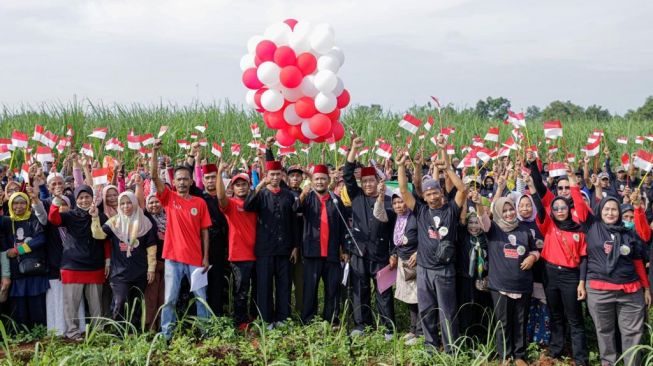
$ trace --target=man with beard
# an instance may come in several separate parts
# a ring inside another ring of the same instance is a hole
[[[296,263],[298,255],[298,243],[295,226],[296,222],[295,217],[297,206],[295,197],[288,188],[281,187],[282,165],[277,161],[268,161],[265,165],[267,173],[265,178],[258,184],[254,192],[249,194],[244,205],[245,210],[257,213],[256,242],[255,246],[256,262],[257,304],[262,318],[271,328],[281,324],[290,317],[291,287],[291,264]]]
[[[301,318],[304,323],[308,323],[317,315],[318,305],[318,289],[321,278],[324,285],[324,306],[322,317],[336,326],[339,322],[338,318],[339,308],[339,290],[341,278],[340,254],[343,250],[345,227],[339,212],[344,212],[344,206],[340,200],[328,190],[329,178],[329,169],[324,165],[318,165],[313,168],[312,179],[312,185],[304,188],[300,197],[300,208],[304,218],[304,225],[302,245],[302,251],[304,264],[303,273],[304,298]]]

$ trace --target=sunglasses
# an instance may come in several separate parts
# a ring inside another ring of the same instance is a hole
[[[557,190],[559,191],[566,190],[570,190],[570,186],[557,186]]]
[[[563,211],[568,210],[568,206],[564,205],[559,205],[561,206],[555,205],[552,207],[553,211]]]

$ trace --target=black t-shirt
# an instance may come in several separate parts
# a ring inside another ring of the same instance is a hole
[[[394,234],[393,237],[393,244],[395,245],[396,255],[403,260],[407,260],[417,251],[418,245],[417,222],[415,215],[411,213],[408,217],[400,245],[394,243]]]
[[[534,240],[529,229],[520,223],[516,229],[510,232],[506,233],[493,222],[487,234],[488,244],[488,258],[489,266],[488,270],[489,282],[489,288],[496,291],[503,291],[511,293],[531,293],[533,288],[533,277],[532,270],[525,271],[520,268],[521,264],[531,251],[537,250]]]
[[[424,268],[435,269],[447,268],[450,275],[454,275],[455,252],[449,263],[443,263],[441,254],[444,248],[441,248],[441,241],[451,244],[451,250],[453,250],[457,232],[461,209],[453,200],[437,209],[432,209],[426,204],[416,201],[414,213],[417,218],[418,232],[418,245],[417,264]]]
[[[148,218],[152,223],[152,228],[144,235],[138,238],[139,245],[131,250],[131,256],[127,258],[127,245],[119,240],[113,233],[109,226],[105,224],[101,227],[111,241],[111,257],[110,282],[125,283],[141,281],[146,279],[147,267],[147,253],[146,249],[151,246],[157,245],[157,228],[156,224],[149,216]]]

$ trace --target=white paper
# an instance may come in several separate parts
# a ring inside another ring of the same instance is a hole
[[[350,267],[349,266],[349,262],[347,262],[344,267],[342,285],[346,287],[347,283]]]
[[[190,291],[193,292],[198,290],[208,285],[208,270],[206,273],[202,273],[205,267],[198,267],[191,273],[190,284]],[[209,266],[209,270],[210,270],[212,266]]]

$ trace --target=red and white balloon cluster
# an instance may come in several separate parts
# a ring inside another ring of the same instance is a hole
[[[241,58],[240,66],[243,71],[242,82],[249,90],[246,96],[247,103],[261,113],[268,128],[277,130],[275,138],[282,146],[290,146],[297,140],[305,144],[312,142],[322,142],[332,137],[338,142],[344,135],[344,129],[339,120],[341,112],[350,102],[350,96],[337,74],[344,61],[344,55],[341,49],[334,45],[334,29],[328,24],[312,25],[308,22],[299,22],[293,19],[289,19],[266,28],[263,36],[255,35],[248,42],[248,53]]]

